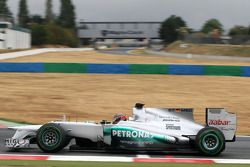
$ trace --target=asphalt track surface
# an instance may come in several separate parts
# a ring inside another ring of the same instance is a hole
[[[123,56],[133,56],[133,54],[130,54],[129,51],[131,51],[138,48],[139,47],[120,47],[116,48],[103,50],[98,50],[98,52],[102,53],[113,54]]]
[[[44,153],[35,146],[30,149],[25,149],[13,151],[11,151],[7,148],[4,147],[4,142],[6,138],[11,138],[15,131],[7,129],[0,129],[0,154],[10,154],[31,155],[57,155],[78,156],[110,156],[114,157],[118,156],[131,157],[135,157],[138,155],[148,155],[149,157],[158,158],[169,156],[176,158],[208,158],[200,156],[198,153],[188,151],[184,153],[182,152],[128,152],[111,152],[96,150],[76,151],[72,151],[68,149],[67,148],[60,152],[55,154],[50,154]],[[237,137],[236,142],[226,144],[226,149],[222,154],[218,156],[212,158],[225,159],[250,159],[250,137]]]

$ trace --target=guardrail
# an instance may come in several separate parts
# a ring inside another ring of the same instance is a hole
[[[250,77],[250,66],[228,66],[206,65],[188,65],[166,64],[95,64],[73,63],[20,63],[0,62],[0,72],[31,73],[89,73],[94,74],[92,73],[101,74],[152,74],[175,75],[197,75],[218,76],[235,76]]]

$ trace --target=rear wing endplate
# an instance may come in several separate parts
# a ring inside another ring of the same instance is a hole
[[[224,108],[207,108],[206,111],[206,125],[208,126],[217,128],[222,131],[225,137],[226,141],[230,142],[231,141],[235,141],[235,137],[237,128],[237,121],[236,114],[227,112]]]

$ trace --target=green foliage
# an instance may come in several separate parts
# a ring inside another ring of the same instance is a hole
[[[30,17],[30,24],[44,24],[45,22],[45,20],[42,16],[38,15],[34,15]]]
[[[20,0],[19,5],[18,21],[20,26],[23,27],[27,28],[28,27],[29,19],[29,14],[27,5],[27,1],[25,0]]]
[[[75,21],[76,17],[75,12],[75,8],[71,1],[72,0],[61,0],[61,5],[60,14],[58,18],[58,23],[62,26],[66,28],[70,28],[75,30],[76,29],[76,25]]]
[[[78,47],[79,43],[79,40],[75,31],[71,29],[64,29],[64,34],[66,39],[65,44],[66,45],[72,47]]]
[[[229,30],[229,34],[230,36],[239,35],[249,35],[249,28],[248,27],[240,26],[235,26]]]
[[[68,46],[73,47],[77,47],[78,43],[78,39],[74,31],[70,29],[64,28],[61,27],[55,24],[49,24],[46,26],[47,32],[47,44],[59,44]]]
[[[172,15],[162,23],[159,33],[160,33],[160,36],[165,42],[170,43],[176,41],[184,31],[184,29],[186,33],[187,28],[183,28],[186,27],[186,22],[180,17],[173,15]]]
[[[52,44],[56,44],[63,45],[71,47],[77,47],[79,42],[77,37],[74,31],[70,29],[60,27],[60,26],[53,23],[49,23],[51,24],[42,25],[34,24],[32,27],[32,44],[35,45]]]
[[[0,0],[0,16],[3,17],[8,17],[12,18],[12,16],[13,18],[12,13],[9,9],[8,5],[7,4],[7,0]]]
[[[46,25],[47,34],[46,39],[46,43],[49,44],[59,44],[63,45],[65,42],[64,29],[59,26],[55,24],[50,24]]]
[[[32,34],[32,45],[42,45],[46,43],[46,40],[47,32],[44,25],[41,25],[35,24],[31,26]]]
[[[53,22],[54,21],[54,17],[53,10],[52,0],[47,0],[46,3],[46,7],[45,18],[48,23]]]
[[[58,20],[59,25],[54,23],[54,18],[52,0],[46,0],[46,8],[45,19],[39,15],[35,15],[30,18],[27,4],[27,0],[19,0],[19,5],[18,20],[20,27],[31,28],[32,32],[32,45],[56,44],[65,45],[71,47],[77,47],[79,42],[76,32],[75,15],[74,7],[71,0],[61,0],[61,13]],[[10,17],[13,14],[9,10],[7,4],[7,0],[0,0],[0,16]]]
[[[218,31],[220,32],[218,33],[222,33],[224,31],[223,28],[223,27],[219,20],[215,19],[211,19],[207,21],[206,21],[204,25],[202,27],[201,32],[205,33],[206,34],[212,33],[213,32],[217,30]]]

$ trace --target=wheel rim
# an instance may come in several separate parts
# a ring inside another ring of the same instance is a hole
[[[58,144],[59,139],[59,135],[58,135],[57,131],[53,130],[48,130],[44,132],[42,136],[43,142],[46,146],[52,147]]]
[[[217,136],[214,134],[208,134],[204,136],[202,142],[203,146],[208,150],[213,150],[217,148],[219,144],[219,140]]]

